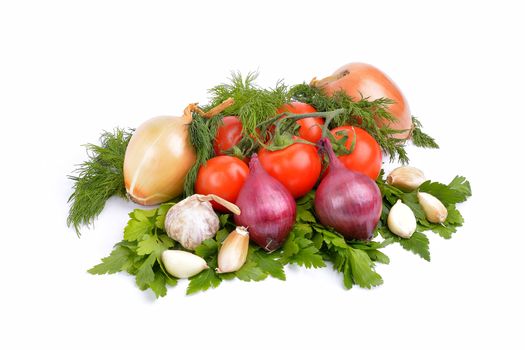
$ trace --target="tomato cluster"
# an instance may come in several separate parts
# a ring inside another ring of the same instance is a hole
[[[294,137],[295,143],[285,148],[273,151],[261,147],[258,153],[260,163],[268,173],[284,185],[295,199],[301,197],[313,189],[321,176],[322,160],[314,144],[321,138],[324,124],[323,118],[317,117],[307,117],[296,121],[299,126],[298,135]],[[235,202],[249,172],[247,164],[241,159],[224,154],[242,139],[242,122],[235,116],[228,116],[223,118],[222,123],[217,132],[214,142],[214,149],[216,157],[212,158],[199,170],[195,187],[196,193],[205,194],[213,193],[231,202]],[[371,135],[361,128],[353,126],[341,126],[331,130],[331,134],[337,139],[347,136],[344,146],[353,152],[338,157],[348,169],[363,173],[375,180],[380,172],[382,161],[382,154],[380,146]],[[292,102],[277,109],[276,113],[281,114],[286,112],[296,114],[315,113],[316,109],[310,105],[298,102]],[[211,202],[215,209],[224,213],[225,208],[216,203]]]

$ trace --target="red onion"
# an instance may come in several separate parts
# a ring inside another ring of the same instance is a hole
[[[274,251],[282,245],[290,232],[295,222],[296,210],[296,204],[290,192],[278,181],[269,175],[261,165],[256,154],[251,157],[249,166],[250,172],[244,184],[239,193],[236,204],[241,210],[241,214],[235,216],[235,223],[239,226],[247,227],[250,234],[250,238],[257,244],[268,251]]]
[[[382,208],[381,194],[377,184],[366,175],[347,169],[340,161],[334,153],[328,138],[323,138],[318,143],[319,150],[329,155],[330,171],[321,182],[315,194],[314,206],[320,221],[323,225],[331,227],[349,239],[369,240],[373,236],[373,231],[379,220]]]

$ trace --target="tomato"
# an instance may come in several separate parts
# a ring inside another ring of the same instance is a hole
[[[242,123],[237,117],[233,116],[227,116],[222,119],[222,125],[218,128],[216,136],[213,144],[214,150],[216,155],[223,155],[225,151],[236,145],[240,141],[242,137]]]
[[[263,148],[258,152],[259,161],[266,171],[284,185],[290,192],[294,198],[299,198],[309,192],[315,185],[319,177],[321,170],[321,159],[315,146],[299,143],[295,143],[282,150],[274,151],[270,151]]]
[[[374,181],[377,177],[381,169],[382,161],[382,152],[380,147],[376,140],[367,132],[359,127],[351,126],[343,126],[332,129],[331,132],[335,137],[336,139],[340,139],[346,135],[338,132],[345,131],[348,133],[348,139],[345,143],[345,148],[350,149],[355,135],[355,148],[351,154],[338,156],[342,163],[349,169],[360,172],[368,176]]]
[[[195,185],[195,192],[199,194],[215,194],[230,202],[235,203],[238,195],[249,173],[249,168],[245,163],[236,157],[228,156],[218,156],[208,160],[199,170]],[[217,211],[224,212],[228,212],[227,209],[213,201],[212,205]]]
[[[411,114],[408,103],[398,87],[388,76],[378,69],[370,65],[362,63],[350,63],[336,70],[333,75],[321,80],[315,82],[314,85],[320,87],[330,96],[336,92],[342,90],[348,95],[356,99],[361,99],[361,95],[366,98],[368,97],[372,100],[387,97],[395,102],[388,107],[389,112],[398,120],[394,122],[387,122],[380,119],[376,119],[378,126],[386,125],[396,130],[406,130],[405,132],[391,135],[395,138],[406,139],[409,135],[412,124]]]
[[[312,117],[298,120],[296,124],[299,124],[299,137],[305,140],[315,143],[321,139],[322,133],[322,127],[324,124],[324,118]],[[297,114],[314,113],[318,111],[315,108],[308,104],[299,102],[291,102],[290,104],[284,105],[278,108],[277,114],[280,114],[286,112]]]

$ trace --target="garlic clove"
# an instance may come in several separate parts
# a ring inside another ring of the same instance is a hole
[[[387,225],[391,232],[403,238],[410,238],[416,230],[417,224],[415,216],[411,209],[405,204],[398,200],[394,206],[390,210],[387,220]]]
[[[249,231],[244,227],[239,226],[234,229],[223,242],[218,255],[218,265],[217,272],[220,273],[234,272],[239,270],[243,266],[246,261],[249,244]]]
[[[206,261],[200,257],[194,254],[185,251],[177,250],[166,250],[162,253],[161,258],[162,262],[167,272],[173,276],[179,278],[188,278],[193,276],[208,268]]]
[[[434,196],[430,194],[423,192],[418,192],[417,195],[419,203],[423,209],[425,213],[427,220],[432,223],[437,223],[439,224],[445,222],[448,212],[446,208],[441,201]]]
[[[395,187],[405,191],[412,191],[418,188],[426,179],[422,171],[414,167],[406,166],[395,168],[387,177],[385,181],[389,184]]]

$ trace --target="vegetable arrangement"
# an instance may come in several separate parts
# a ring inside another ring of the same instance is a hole
[[[210,89],[211,99],[208,106],[188,105],[180,117],[159,117],[148,120],[137,128],[103,133],[100,146],[88,145],[89,160],[78,167],[76,176],[70,176],[74,183],[67,226],[73,226],[80,237],[80,227],[92,225],[111,195],[118,195],[150,208],[138,208],[131,212],[122,239],[102,262],[88,271],[93,274],[110,274],[124,271],[134,276],[140,290],[151,289],[157,297],[166,295],[168,286],[175,286],[180,278],[189,278],[187,295],[215,287],[225,280],[236,278],[245,281],[261,281],[269,276],[285,280],[284,265],[294,264],[308,268],[322,268],[328,262],[342,275],[345,289],[357,285],[366,289],[382,284],[383,280],[375,270],[376,263],[389,264],[389,258],[381,250],[391,244],[396,244],[430,261],[428,231],[449,239],[464,222],[456,206],[471,195],[470,183],[463,177],[457,175],[448,185],[427,180],[422,171],[410,166],[405,146],[409,141],[418,147],[437,148],[435,140],[422,131],[420,121],[411,116],[407,101],[391,79],[376,68],[365,64],[348,64],[339,69],[330,77],[289,87],[280,82],[272,90],[255,85],[256,74],[233,75],[230,82]],[[385,157],[403,164],[386,176],[381,168]]]

